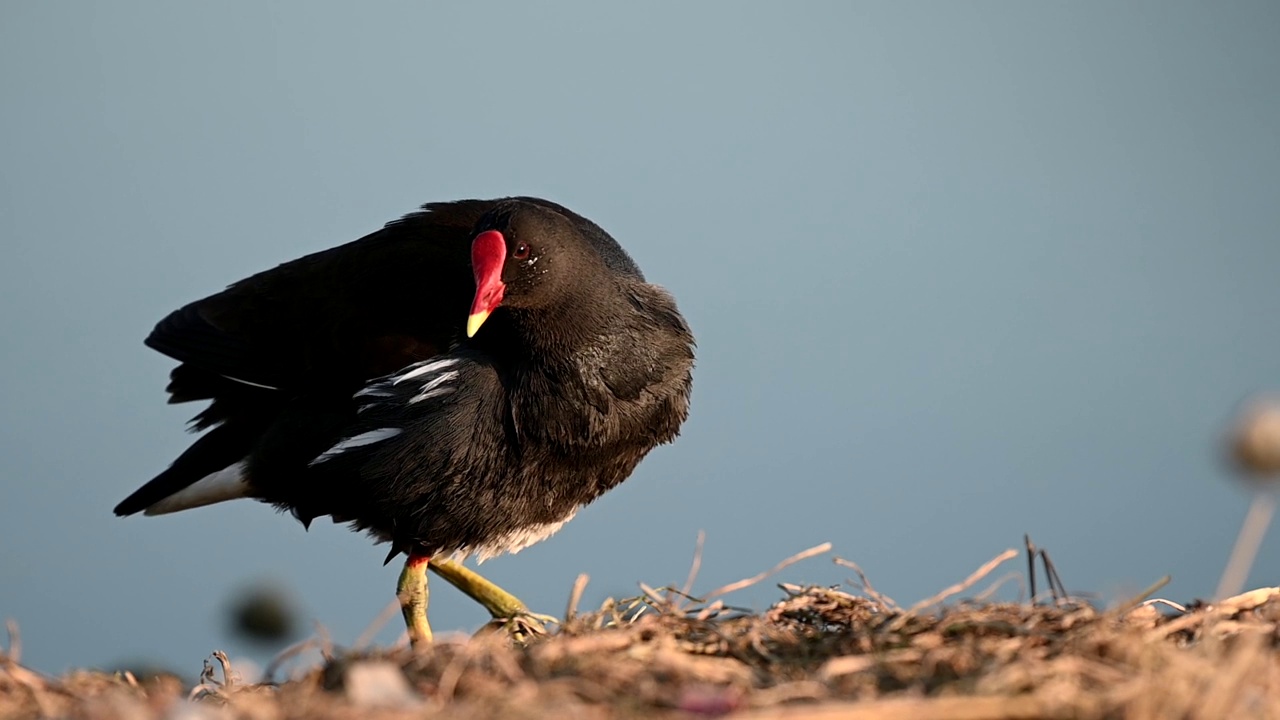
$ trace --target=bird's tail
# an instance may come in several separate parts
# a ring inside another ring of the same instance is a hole
[[[114,508],[115,515],[124,516],[143,511],[150,515],[177,511],[246,496],[250,492],[243,463],[253,445],[257,429],[240,427],[235,423],[226,423],[209,430],[176,459],[170,467],[142,486]]]

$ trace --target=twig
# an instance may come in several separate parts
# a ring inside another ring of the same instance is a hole
[[[926,608],[939,604],[948,598],[966,590],[989,574],[997,567],[1012,558],[1017,556],[1018,552],[1013,549],[1008,549],[985,564],[960,583],[952,585],[934,596],[921,601],[910,607],[907,612],[895,619],[888,627],[890,631],[899,629],[908,621],[911,616]]]
[[[193,701],[206,694],[216,697],[223,697],[223,691],[232,688],[233,682],[229,658],[223,651],[215,650],[212,654],[213,658],[217,660],[222,669],[223,681],[219,682],[215,677],[213,664],[206,657],[203,661],[203,667],[200,677],[200,682],[188,693],[188,701]]]
[[[1218,601],[1238,594],[1243,587],[1275,510],[1275,498],[1271,493],[1258,492],[1254,497],[1240,531],[1214,596],[1214,600]]]
[[[566,623],[571,620],[577,614],[577,610],[582,596],[589,581],[589,575],[582,573],[577,576],[574,582],[566,608],[565,617]]]
[[[11,618],[6,620],[6,628],[8,636],[8,649],[0,654],[7,660],[15,665],[20,664],[22,652],[21,634],[16,620]]]
[[[235,679],[233,678],[231,664],[227,655],[224,651],[219,650],[215,650],[212,655],[218,662],[221,668],[223,676],[222,688],[229,689],[233,687],[235,683]]]
[[[1069,594],[1048,554],[1047,550],[1041,548],[1039,552],[1053,599],[1057,603],[1068,598]]]
[[[665,597],[652,587],[643,582],[638,583],[638,584],[644,595],[650,602],[651,605],[657,608],[666,608],[672,604],[670,600]]]
[[[313,636],[286,647],[275,656],[263,671],[263,682],[269,684],[274,682],[275,673],[283,663],[307,650],[319,645],[319,640]],[[358,642],[356,648],[360,647]]]
[[[4,670],[8,676],[29,689],[38,699],[41,695],[41,691],[49,689],[56,689],[57,685],[52,685],[39,674],[15,663],[6,663]]]
[[[199,699],[204,695],[210,695],[216,697],[219,695],[219,690],[216,684],[202,682],[194,686],[188,694],[187,701],[192,702]]]
[[[319,649],[324,660],[328,662],[334,660],[333,644],[330,636],[325,626],[318,621],[314,623],[315,636],[317,640]]]
[[[1200,612],[1192,612],[1163,624],[1151,631],[1149,636],[1153,638],[1161,638],[1224,618],[1229,618],[1241,612],[1246,612],[1257,608],[1280,595],[1280,586],[1257,589],[1216,602]]]
[[[675,597],[693,603],[701,604],[703,599],[692,595],[686,594],[682,591],[670,586],[660,588],[666,592],[667,600],[670,603],[678,610],[683,609],[683,603],[675,601]]]
[[[1140,605],[1144,605],[1149,597],[1167,585],[1171,580],[1171,575],[1165,575],[1139,594],[1118,604],[1115,609],[1116,614],[1124,614]],[[1171,604],[1185,612],[1185,608],[1182,608],[1171,603]]]
[[[699,621],[704,621],[714,616],[725,608],[725,603],[721,600],[717,600],[705,606],[694,618]]]
[[[602,629],[607,626],[614,626],[617,622],[619,618],[617,602],[613,597],[606,597],[599,609],[596,616],[596,620],[594,625],[595,629]],[[614,620],[607,620],[606,617],[612,617]]]
[[[1142,601],[1141,605],[1145,607],[1158,604],[1169,607],[1183,614],[1187,613],[1187,608],[1181,604],[1161,598],[1153,598]]]
[[[803,551],[784,560],[772,568],[755,576],[738,581],[721,587],[707,594],[706,599],[712,598],[740,590],[755,584],[795,563],[814,556],[830,551],[832,547],[831,543],[827,542]]]
[[[997,567],[1012,558],[1017,556],[1017,550],[1008,549],[983,565],[962,582],[951,586],[934,596],[913,605],[908,612],[915,612],[940,603],[948,598],[966,590],[988,575]]]
[[[356,640],[352,648],[357,651],[361,650],[368,645],[382,628],[400,609],[400,601],[397,599],[389,602],[387,606],[380,611]]]
[[[1020,587],[1019,593],[1025,592],[1026,588],[1023,586],[1021,574],[1016,571],[1012,571],[999,578],[995,581],[986,589],[974,596],[974,600],[981,602],[988,600],[998,589],[1011,580],[1017,581]]]
[[[833,560],[835,564],[851,569],[858,575],[862,590],[868,597],[884,606],[888,609],[896,611],[900,609],[896,602],[890,597],[879,592],[872,586],[868,578],[862,569],[856,563],[836,556]]]
[[[1036,601],[1036,574],[1035,561],[1037,554],[1037,549],[1028,534],[1024,534],[1024,542],[1027,555],[1029,594],[1030,604],[1035,605]]]
[[[695,545],[695,549],[689,572],[685,583],[682,588],[681,593],[683,596],[688,597],[692,591],[692,587],[700,570],[705,539],[705,531],[699,529]]]

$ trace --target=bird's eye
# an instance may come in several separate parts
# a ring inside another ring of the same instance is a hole
[[[513,253],[512,257],[517,260],[523,260],[529,257],[531,250],[530,246],[526,243],[521,242],[517,245]]]

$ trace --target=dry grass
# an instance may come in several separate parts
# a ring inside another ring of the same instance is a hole
[[[686,590],[646,590],[643,597],[580,615],[574,611],[582,588],[576,585],[565,621],[553,635],[514,649],[500,633],[438,644],[416,655],[405,649],[338,652],[280,684],[239,684],[233,668],[212,666],[199,686],[187,690],[173,677],[138,683],[132,676],[84,672],[48,679],[21,666],[16,647],[0,657],[0,718],[57,717],[80,718],[399,718],[418,717],[535,718],[607,718],[720,716],[752,718],[832,718],[973,720],[1031,718],[1280,718],[1280,655],[1277,651],[1280,588],[1263,588],[1208,606],[1185,608],[1161,601],[1133,602],[1107,612],[1060,595],[1047,604],[962,601],[939,605],[970,590],[1013,553],[1005,553],[966,580],[926,602],[904,610],[863,582],[859,590],[782,585],[784,597],[763,614],[740,613],[713,595],[690,599]]]

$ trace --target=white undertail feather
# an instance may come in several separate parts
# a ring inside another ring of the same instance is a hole
[[[155,503],[145,509],[144,514],[149,516],[171,513],[240,498],[248,496],[249,486],[245,476],[246,462],[241,461],[219,471],[210,474]]]
[[[575,516],[578,509],[576,508],[566,516],[558,521],[526,527],[492,539],[480,545],[465,548],[454,554],[459,557],[474,556],[478,564],[503,554],[513,554],[544,540],[554,534]]]

